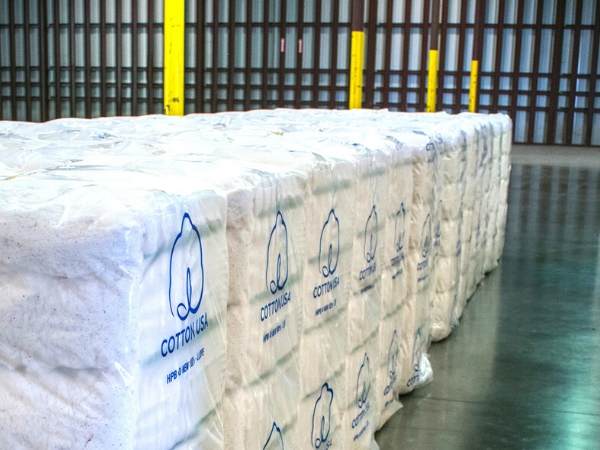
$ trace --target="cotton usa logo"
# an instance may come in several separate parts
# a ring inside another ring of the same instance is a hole
[[[324,383],[321,388],[319,395],[315,403],[312,420],[311,437],[311,446],[315,449],[324,449],[329,448],[331,442],[329,438],[331,427],[332,404],[334,396],[334,392],[328,383]]]
[[[183,216],[179,233],[176,237],[171,251],[169,273],[169,303],[171,315],[176,316],[183,321],[191,314],[195,314],[199,309],[202,301],[204,289],[204,274],[202,242],[199,230],[192,221],[190,215],[186,212]]]
[[[319,265],[322,275],[326,278],[334,274],[337,268],[339,258],[340,246],[340,223],[334,209],[331,209],[321,231],[319,247]]]
[[[281,211],[277,211],[275,222],[272,228],[269,238],[267,249],[266,274],[266,286],[272,295],[279,291],[284,289],[288,278],[288,238],[287,225]]]

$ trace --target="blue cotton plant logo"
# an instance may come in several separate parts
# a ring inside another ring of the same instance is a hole
[[[263,450],[285,450],[283,436],[282,432],[280,428],[275,421],[273,422],[271,430],[263,447]]]
[[[363,251],[364,257],[368,265],[359,272],[359,280],[363,281],[372,276],[376,273],[376,263],[375,258],[377,247],[378,235],[377,237],[378,229],[378,216],[375,205],[374,204],[365,223],[364,238],[364,244]]]
[[[359,369],[357,379],[356,400],[356,404],[359,409],[362,409],[366,406],[370,389],[370,360],[366,352],[363,357],[363,361]]]
[[[405,241],[406,217],[406,211],[404,203],[402,202],[399,209],[394,214],[394,255],[391,259],[391,265],[396,268],[392,278],[395,278],[403,273],[403,268],[400,266],[405,257],[404,251]]]
[[[340,255],[340,222],[333,207],[329,212],[323,225],[319,241],[319,255],[318,264],[319,278],[318,283],[313,289],[313,298],[318,301],[314,310],[315,316],[321,316],[334,310],[337,304],[336,298],[332,298],[332,294],[336,288],[340,285],[340,276],[336,274]]]
[[[393,389],[394,384],[397,380],[398,366],[400,351],[399,347],[397,330],[394,330],[389,346],[388,351],[388,385],[384,389],[384,396],[388,395]]]
[[[423,259],[427,258],[430,254],[433,242],[432,237],[432,225],[431,214],[428,214],[424,221],[422,230],[421,251],[421,255]]]
[[[335,273],[338,263],[340,248],[340,223],[334,209],[331,209],[323,226],[320,238],[319,249],[319,265],[322,275],[327,278]]]
[[[420,360],[421,358],[422,348],[424,339],[422,333],[422,329],[418,328],[416,332],[413,347],[412,364],[413,362],[413,375],[409,379],[407,383],[407,387],[410,387],[418,382],[421,376]]]
[[[331,425],[332,405],[334,396],[334,392],[328,383],[324,383],[321,388],[320,393],[315,403],[312,420],[311,437],[311,446],[315,449],[327,449],[331,446],[332,442],[329,437],[331,429]]]
[[[267,250],[266,277],[266,284],[272,295],[285,288],[288,277],[288,239],[287,226],[282,213],[278,210],[275,222],[270,234]]]
[[[278,314],[286,310],[287,305],[292,301],[292,292],[285,289],[288,278],[288,267],[289,263],[288,248],[288,235],[287,224],[281,211],[277,211],[275,222],[270,232],[267,248],[267,254],[265,274],[265,282],[268,293],[272,295],[261,305],[259,317],[261,322],[269,321],[269,329],[265,330],[263,337],[263,343],[269,342],[285,330],[288,325],[288,317],[282,317],[278,322],[273,322]]]
[[[161,340],[160,351],[163,358],[184,348],[188,349],[191,342],[200,337],[209,327],[208,315],[206,311],[198,314],[203,298],[205,279],[204,273],[202,240],[198,229],[194,224],[189,214],[185,212],[183,216],[180,229],[174,241],[171,252],[169,266],[169,289],[168,294],[170,311],[171,315],[186,323],[182,327],[177,327],[177,332]],[[194,366],[204,355],[204,349],[201,349],[190,359],[167,375],[167,384],[176,380]],[[194,320],[187,320],[192,316]]]
[[[395,379],[397,373],[399,356],[399,352],[398,335],[396,330],[394,330],[390,343],[388,353],[388,374],[390,379]]]
[[[192,221],[189,214],[185,213],[182,220],[180,231],[176,237],[171,251],[169,277],[169,302],[171,314],[178,317],[181,321],[185,321],[189,315],[197,313],[202,301],[204,289],[204,275],[202,243],[200,233]]]
[[[429,257],[434,243],[433,240],[433,234],[431,214],[428,214],[423,222],[420,247],[421,251],[421,259],[417,265],[417,281],[422,282],[428,278],[428,271],[426,270],[429,264]]]
[[[357,416],[352,420],[353,440],[355,441],[361,438],[367,430],[369,426],[369,420],[367,415],[370,408],[369,395],[371,384],[371,377],[370,360],[367,353],[365,353],[357,375],[356,388],[356,406],[358,410]]]
[[[394,245],[395,250],[397,254],[401,253],[404,247],[405,232],[406,212],[405,208],[404,203],[401,203],[400,207],[395,214]]]
[[[378,217],[376,210],[376,206],[373,205],[372,209],[367,219],[365,226],[364,253],[365,258],[367,263],[371,263],[375,259],[375,255],[377,247],[377,239]]]

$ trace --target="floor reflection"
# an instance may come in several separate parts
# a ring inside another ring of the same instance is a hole
[[[403,399],[404,407],[376,437],[382,450],[407,448],[420,449],[512,448],[569,449],[599,448],[600,436],[600,251],[600,167],[568,167],[529,163],[512,165],[506,245],[503,260],[499,268],[486,279],[470,303],[460,326],[449,340],[431,347],[434,383]]]

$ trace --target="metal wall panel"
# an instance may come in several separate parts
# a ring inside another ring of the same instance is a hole
[[[154,113],[162,112],[161,68],[162,64],[162,0],[0,0],[0,113],[2,118],[39,121],[63,117],[89,117]]]
[[[186,67],[186,112],[236,110],[275,107],[346,107],[347,95],[350,24],[348,2],[337,0],[192,0],[188,2],[186,36],[189,50]]]
[[[515,142],[575,145],[600,145],[600,0],[442,0],[440,18],[440,74],[437,99],[439,109],[457,113],[468,109],[469,71],[474,42],[479,42],[480,62],[478,107],[481,112],[508,112],[515,121]],[[162,112],[162,32],[163,0],[0,0],[0,118],[37,121],[63,117],[88,117],[156,113]],[[186,0],[186,113],[280,107],[347,108],[348,99],[350,38],[350,0]],[[364,106],[413,111],[424,111],[432,0],[365,0],[366,50],[364,80]],[[476,27],[476,15],[482,18]]]

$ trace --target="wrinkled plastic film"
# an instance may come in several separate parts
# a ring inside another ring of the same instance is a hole
[[[510,158],[511,121],[505,116],[389,113],[385,111],[309,111],[278,110],[189,116],[182,118],[156,116],[91,120],[65,119],[41,125],[0,122],[0,229],[3,247],[0,253],[0,279],[7,288],[0,330],[0,398],[10,412],[0,423],[2,447],[175,448],[232,449],[375,448],[374,434],[400,406],[397,394],[411,391],[433,379],[426,351],[431,341],[445,338],[458,323],[466,302],[487,271],[494,269],[503,248]],[[40,425],[38,434],[27,433],[32,419]]]

